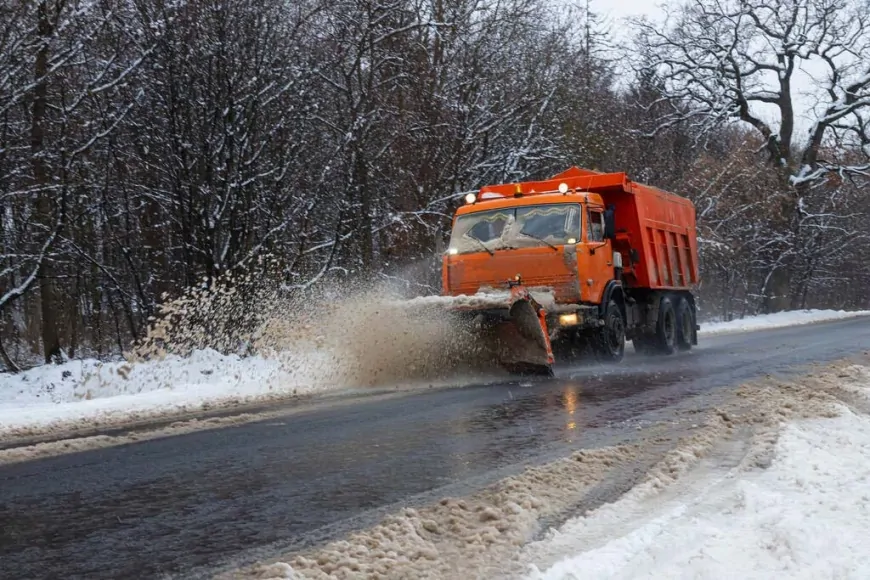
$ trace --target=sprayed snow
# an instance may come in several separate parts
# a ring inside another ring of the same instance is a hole
[[[726,322],[717,322],[701,323],[700,335],[714,335],[770,329],[793,326],[865,316],[870,316],[870,310],[854,311],[830,310],[797,310],[764,315],[751,316]]]
[[[655,495],[634,490],[619,501],[567,522],[545,539],[525,547],[525,560],[533,563],[527,580],[563,580],[579,578],[660,578],[681,577],[724,578],[870,578],[870,565],[865,556],[870,544],[870,499],[867,484],[870,479],[870,418],[838,404],[836,417],[786,420],[774,436],[756,438],[756,447],[771,446],[770,463],[764,470],[745,462],[730,470],[714,469],[704,471],[671,494]],[[870,368],[851,366],[837,372],[843,383],[840,390],[867,396],[870,391]],[[755,449],[756,456],[765,450]]]

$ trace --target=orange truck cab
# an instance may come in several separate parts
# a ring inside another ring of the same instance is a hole
[[[697,243],[694,205],[686,198],[632,181],[623,173],[605,173],[572,168],[548,180],[486,186],[469,196],[454,216],[450,244],[443,258],[442,277],[443,294],[452,296],[488,294],[521,284],[530,294],[555,352],[567,357],[590,348],[600,356],[612,360],[621,360],[626,340],[633,340],[636,350],[668,354],[697,344],[696,305],[690,289],[698,283]]]

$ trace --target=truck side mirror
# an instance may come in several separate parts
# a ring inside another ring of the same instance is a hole
[[[615,240],[616,237],[615,226],[614,210],[611,208],[607,208],[604,213],[604,238],[606,239]]]

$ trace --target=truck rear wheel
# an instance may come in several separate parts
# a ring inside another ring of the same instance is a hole
[[[625,321],[622,313],[618,305],[615,301],[610,301],[607,306],[604,318],[604,325],[597,330],[594,339],[593,345],[596,353],[600,359],[610,362],[618,362],[622,360],[624,356],[625,346]]]
[[[656,348],[660,353],[668,355],[673,354],[677,348],[677,339],[678,331],[676,310],[670,298],[666,296],[661,299],[659,307],[658,318],[656,325]]]
[[[676,311],[677,335],[677,348],[682,351],[687,351],[692,348],[695,329],[695,319],[692,308],[687,298],[681,297],[678,302]]]

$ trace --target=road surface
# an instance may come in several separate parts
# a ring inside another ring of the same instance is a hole
[[[669,417],[696,400],[724,396],[734,385],[770,373],[787,373],[806,363],[830,361],[870,350],[870,320],[861,318],[816,325],[705,338],[695,351],[669,358],[628,357],[622,366],[608,369],[592,366],[561,369],[556,379],[438,389],[389,397],[364,397],[342,405],[289,406],[285,417],[0,467],[0,578],[123,578],[196,577],[231,564],[245,564],[272,553],[309,546],[377,521],[381,515],[402,505],[428,503],[444,496],[465,494],[533,463],[550,460],[577,448],[612,444],[626,439],[642,422]]]

